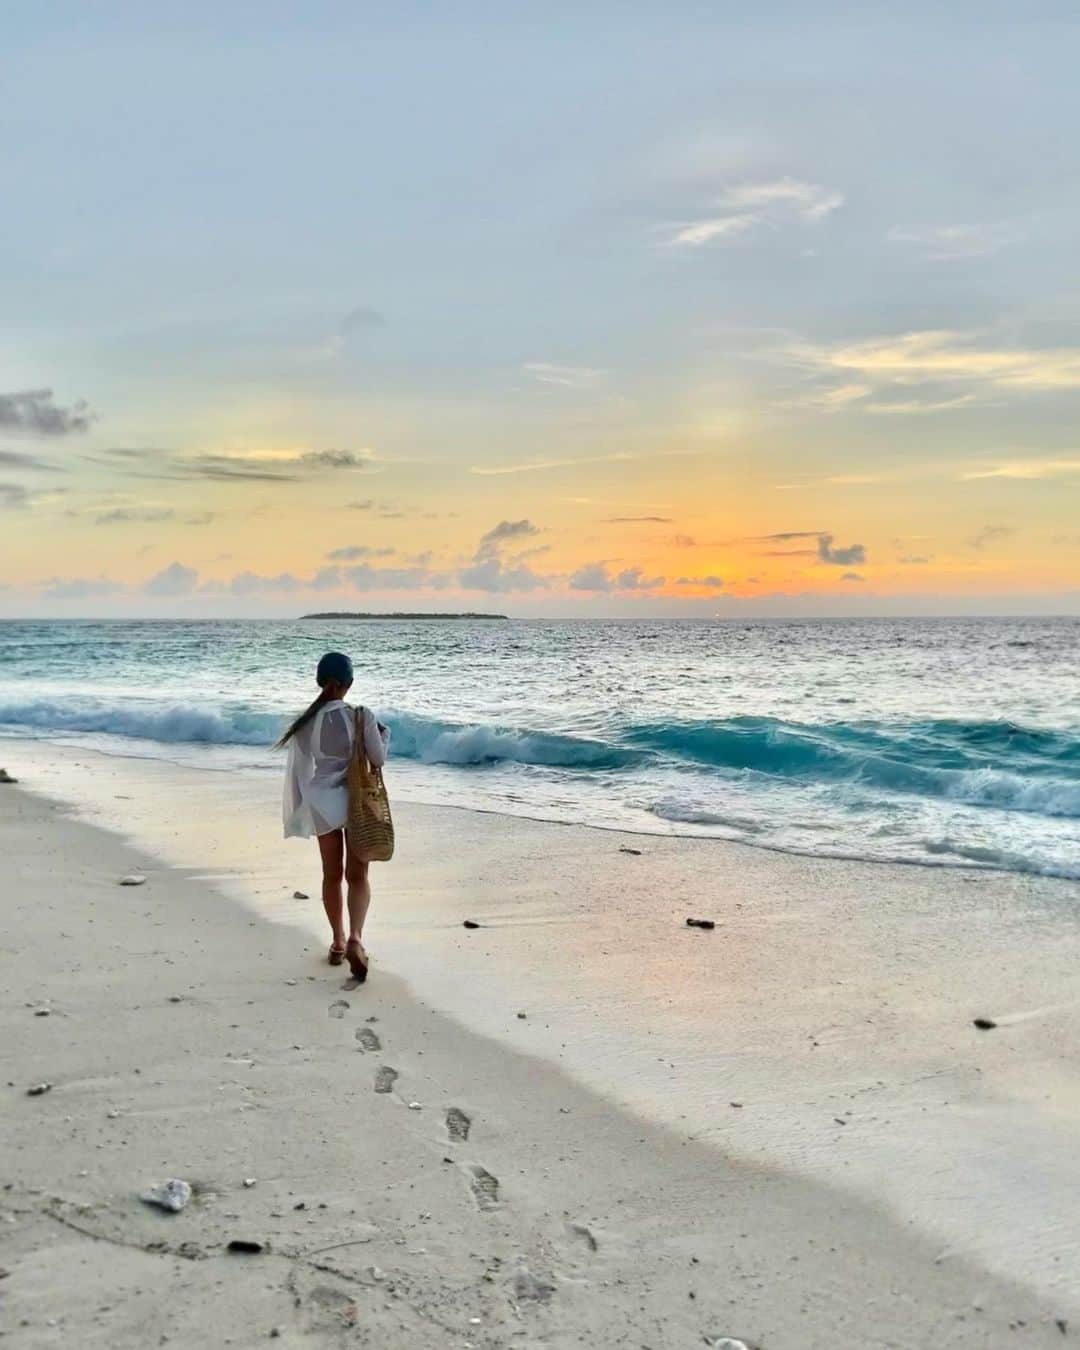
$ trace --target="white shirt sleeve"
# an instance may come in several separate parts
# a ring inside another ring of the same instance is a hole
[[[382,767],[386,762],[388,754],[390,735],[389,728],[380,728],[376,718],[371,709],[364,707],[363,718],[364,748],[370,764],[375,767]]]

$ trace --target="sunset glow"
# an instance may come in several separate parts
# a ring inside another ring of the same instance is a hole
[[[1067,278],[1079,208],[1074,147],[1058,134],[1074,112],[1053,23],[1019,28],[966,8],[936,22],[933,57],[903,16],[867,18],[840,41],[813,27],[654,14],[622,27],[605,5],[549,29],[490,14],[467,40],[448,18],[320,6],[317,19],[271,5],[258,42],[240,21],[196,5],[177,32],[106,5],[91,49],[79,42],[68,5],[23,13],[6,91],[8,181],[20,183],[1,263],[4,377],[0,395],[0,613],[7,615],[292,615],[311,609],[491,609],[527,616],[1076,612],[1080,607],[1080,458],[1073,430],[1080,387],[1080,306]],[[991,97],[973,103],[956,84],[974,42]],[[681,78],[643,76],[659,51]]]

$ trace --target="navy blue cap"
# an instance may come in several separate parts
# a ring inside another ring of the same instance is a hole
[[[339,652],[332,651],[323,655],[318,664],[316,675],[316,681],[320,687],[324,687],[331,682],[342,684],[350,684],[353,680],[353,667],[349,657]]]

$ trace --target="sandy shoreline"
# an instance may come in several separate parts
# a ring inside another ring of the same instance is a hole
[[[322,941],[253,916],[190,871],[166,866],[26,792],[4,787],[0,807],[7,898],[3,911],[5,1081],[13,1147],[7,1151],[1,1328],[21,1345],[107,1344],[259,1344],[277,1327],[284,1344],[691,1345],[726,1334],[763,1347],[1060,1344],[1069,1308],[1067,1270],[1050,1296],[988,1270],[969,1252],[936,1243],[845,1191],[727,1156],[726,1150],[620,1110],[549,1062],[469,1031],[419,1001],[389,972],[394,954],[420,948],[413,938],[382,934],[387,963],[362,991],[321,963]],[[162,1216],[138,1202],[139,1190],[172,1175],[200,1184],[201,1197],[179,1216]],[[234,1236],[268,1243],[268,1253],[244,1259],[223,1251]],[[468,1140],[452,1140],[445,1114],[455,1107],[471,1119]],[[145,887],[119,888],[116,879],[136,869],[149,875]],[[390,1093],[373,1091],[380,1067],[398,1072]],[[40,1080],[54,1085],[43,1097],[25,1095]]]

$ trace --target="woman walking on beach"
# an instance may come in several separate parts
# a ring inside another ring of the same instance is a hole
[[[353,976],[361,983],[367,976],[368,958],[362,942],[362,932],[371,897],[367,862],[351,847],[346,826],[349,814],[348,774],[359,733],[363,736],[362,748],[370,765],[379,768],[386,763],[390,734],[368,708],[355,709],[343,701],[353,682],[352,662],[342,652],[328,652],[319,660],[316,675],[321,694],[284,732],[277,747],[288,746],[283,808],[285,837],[317,837],[322,863],[322,900],[333,934],[327,960],[334,966],[347,959]],[[343,878],[347,885],[348,936],[344,928]]]

